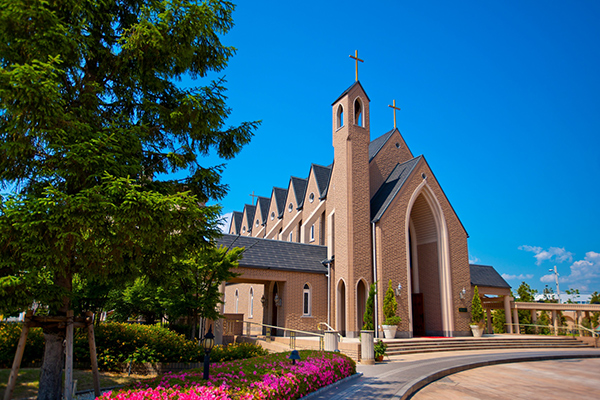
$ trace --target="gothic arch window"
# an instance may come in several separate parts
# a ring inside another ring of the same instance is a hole
[[[343,127],[344,123],[344,114],[343,107],[341,104],[338,106],[337,115],[337,128],[339,128]]]
[[[254,294],[253,287],[251,287],[250,290],[250,294],[249,311],[249,318],[252,318],[253,316],[253,308]]]
[[[312,311],[311,308],[311,291],[310,286],[306,283],[303,288],[303,315],[306,316],[310,316]]]
[[[239,301],[239,293],[237,289],[236,288],[235,295],[235,313],[238,313]]]
[[[363,110],[362,103],[359,97],[354,102],[354,123],[359,126],[363,126]]]

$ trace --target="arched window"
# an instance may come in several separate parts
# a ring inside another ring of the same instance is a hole
[[[338,106],[337,115],[337,128],[341,128],[344,124],[344,119],[343,114],[344,114],[342,105],[341,104]]]
[[[305,284],[303,290],[303,315],[307,316],[311,315],[311,292],[309,284]]]
[[[354,123],[359,126],[363,126],[363,118],[362,113],[363,115],[362,104],[359,97],[357,98],[354,103],[354,114],[355,120],[354,118]]]
[[[235,295],[235,313],[238,313],[239,299],[239,293],[237,289],[236,288]]]
[[[250,290],[250,296],[249,313],[249,318],[252,318],[253,316],[253,306],[254,294],[253,287],[251,287]]]

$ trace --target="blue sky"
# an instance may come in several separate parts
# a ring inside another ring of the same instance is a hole
[[[495,267],[515,289],[524,280],[539,291],[547,284],[554,289],[554,278],[547,271],[556,264],[561,277],[561,290],[577,288],[585,294],[600,289],[600,153],[600,3],[595,1],[418,1],[314,1],[292,2],[270,1],[240,1],[234,14],[235,27],[222,41],[239,49],[222,75],[226,76],[232,124],[248,120],[263,120],[253,140],[235,159],[228,162],[223,178],[231,189],[222,203],[224,213],[243,209],[252,192],[268,197],[273,186],[287,187],[290,176],[307,177],[311,163],[327,165],[334,159],[331,143],[331,104],[354,80],[354,61],[347,57],[356,50],[365,62],[359,66],[359,79],[371,100],[371,139],[393,128],[392,110],[387,106],[395,99],[398,107],[398,127],[414,155],[424,154],[468,232],[470,260]],[[208,157],[206,165],[219,162]]]

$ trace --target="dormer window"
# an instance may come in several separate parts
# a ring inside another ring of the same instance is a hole
[[[243,233],[246,233],[246,227],[244,226],[242,230]]]
[[[288,206],[288,212],[292,212],[293,210],[293,205],[291,202]]]
[[[255,223],[255,226],[258,227],[259,225],[259,220],[257,219]]]
[[[315,195],[313,194],[315,193],[310,193],[309,197],[309,201],[310,203],[314,202]]]
[[[270,216],[270,219],[273,220],[274,220],[275,216],[275,214],[273,211]]]

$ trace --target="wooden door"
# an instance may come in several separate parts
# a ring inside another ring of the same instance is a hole
[[[425,336],[424,310],[423,293],[412,293],[412,310],[413,332],[413,336]]]

